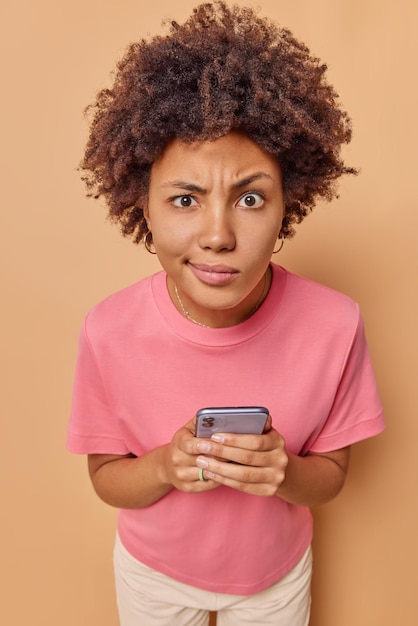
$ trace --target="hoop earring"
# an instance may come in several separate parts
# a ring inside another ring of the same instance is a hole
[[[284,243],[284,239],[283,239],[279,237],[279,240],[281,240],[281,244],[279,248],[277,250],[273,250],[273,254],[276,254],[282,250]]]
[[[151,231],[148,230],[143,239],[145,250],[146,248],[147,252],[153,255],[156,255],[157,253],[151,249],[152,244],[153,244]]]

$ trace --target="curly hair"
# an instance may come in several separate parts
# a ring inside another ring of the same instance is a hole
[[[222,1],[200,4],[182,26],[173,20],[169,25],[169,34],[131,44],[117,67],[112,88],[101,90],[87,111],[93,114],[84,158],[80,166],[89,196],[104,197],[109,208],[109,218],[120,225],[123,234],[138,242],[152,243],[152,236],[148,231],[141,206],[146,202],[152,164],[172,139],[176,138],[183,142],[214,140],[234,130],[242,132],[278,160],[282,171],[285,212],[280,237],[291,237],[294,233],[293,225],[299,223],[313,208],[318,197],[330,200],[336,196],[335,180],[343,174],[356,173],[354,168],[345,167],[340,155],[342,144],[351,141],[351,121],[338,102],[338,96],[325,77],[327,66],[311,55],[308,48],[296,39],[289,30],[281,28],[267,18],[260,18],[253,9],[227,5]]]

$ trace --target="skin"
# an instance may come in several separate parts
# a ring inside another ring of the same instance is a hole
[[[179,308],[174,288],[175,283],[185,308],[195,320],[212,327],[232,326],[241,322],[256,305],[265,287],[265,275],[280,231],[284,210],[281,172],[277,159],[262,150],[246,136],[238,133],[232,133],[215,141],[190,144],[173,141],[152,167],[148,200],[144,212],[159,260],[168,275],[167,286],[174,304]]]
[[[210,327],[227,327],[240,323],[250,315],[270,286],[269,262],[280,231],[283,214],[283,193],[280,167],[276,159],[261,149],[245,135],[233,132],[215,141],[184,144],[176,140],[170,143],[152,168],[148,196],[144,213],[158,257],[167,274],[167,286],[174,305],[182,312],[175,290],[176,285],[184,307],[195,321]],[[121,508],[139,508],[151,505],[175,488],[188,493],[198,493],[211,490],[223,485],[251,494],[278,497],[295,504],[311,506],[326,502],[336,496],[343,486],[349,462],[349,448],[301,457],[288,452],[283,437],[272,427],[270,417],[263,435],[216,434],[209,440],[195,438],[193,418],[175,433],[171,441],[139,457],[100,454],[88,456],[89,473],[96,492],[108,504]],[[203,468],[204,481],[199,480],[198,469]]]

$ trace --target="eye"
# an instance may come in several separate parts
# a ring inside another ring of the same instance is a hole
[[[238,202],[238,206],[242,206],[248,208],[258,208],[262,206],[264,202],[264,196],[258,192],[250,192],[243,195]]]
[[[189,195],[184,195],[180,196],[177,196],[171,199],[175,207],[186,208],[192,207],[197,205],[197,203],[193,196]]]

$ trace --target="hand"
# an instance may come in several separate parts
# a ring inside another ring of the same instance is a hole
[[[275,429],[271,428],[266,432],[260,435],[226,433],[213,435],[210,440],[200,439],[195,439],[193,451],[203,453],[195,458],[196,465],[204,469],[204,477],[210,481],[230,487],[250,494],[270,496],[275,495],[285,479],[288,456],[286,452],[284,439]]]
[[[199,468],[196,461],[199,452],[196,448],[196,442],[202,439],[195,439],[195,417],[175,433],[171,441],[164,449],[163,463],[167,481],[178,490],[190,493],[198,493],[211,490],[219,486],[219,484],[205,477],[205,480],[199,480]]]

